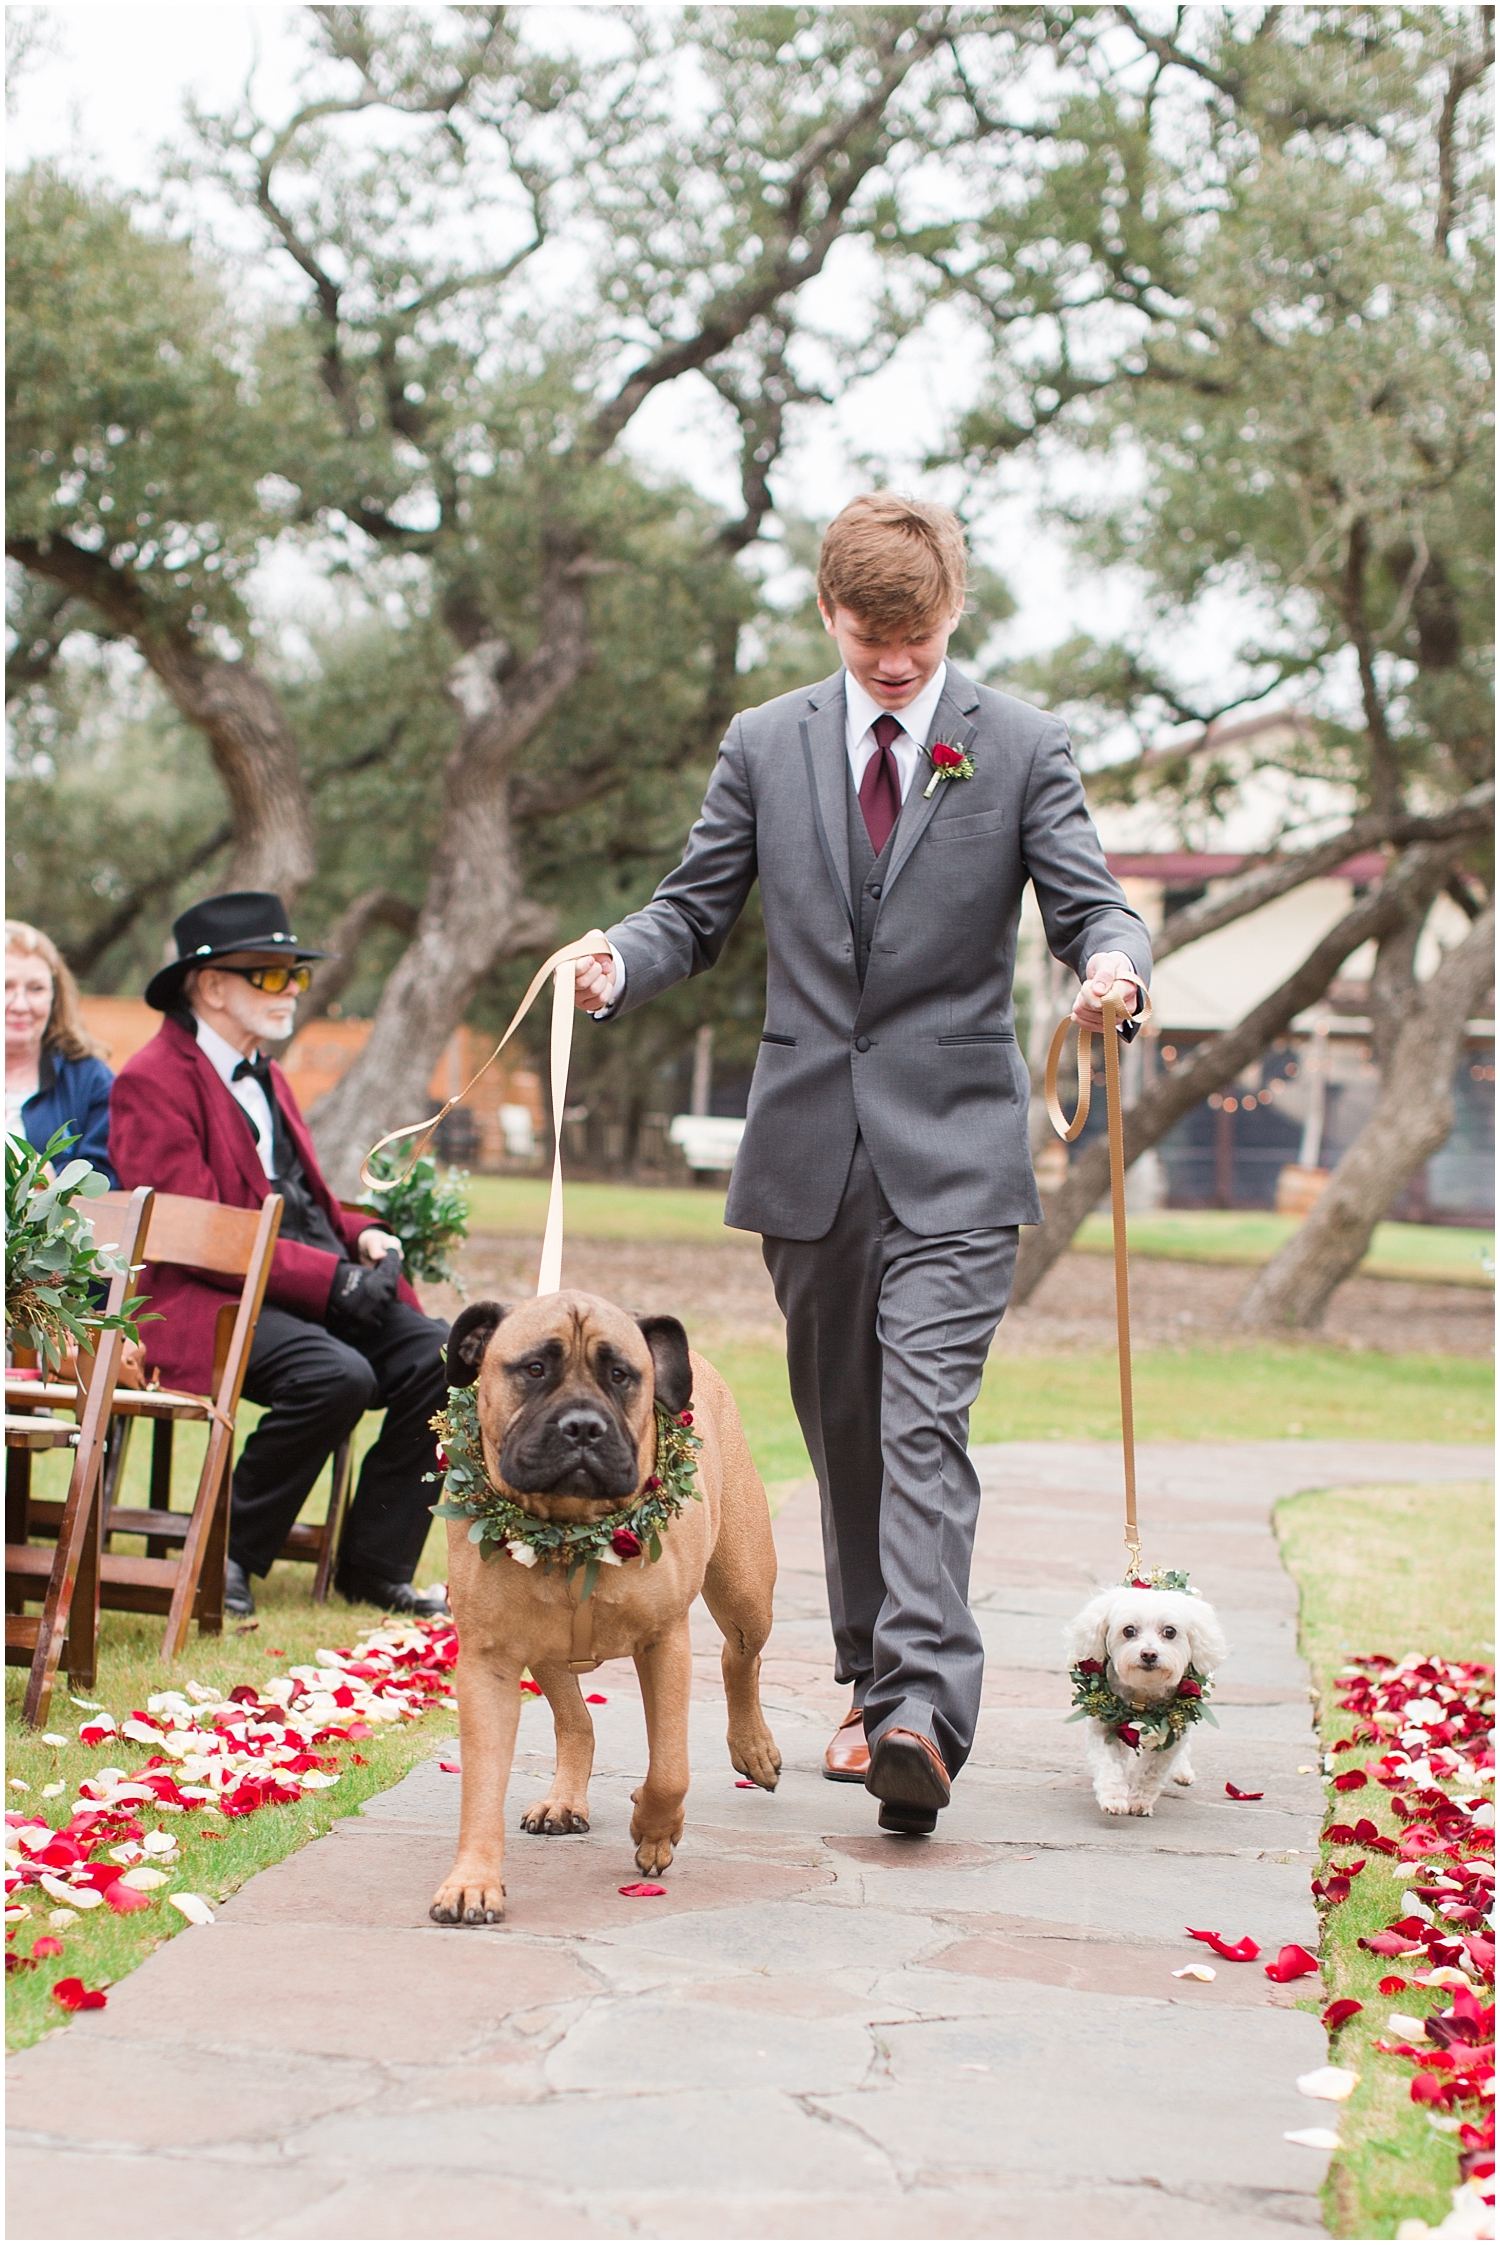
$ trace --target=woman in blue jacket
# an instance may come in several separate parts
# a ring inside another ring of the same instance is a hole
[[[36,1150],[43,1150],[57,1129],[65,1125],[77,1140],[67,1158],[84,1158],[116,1184],[108,1159],[109,1099],[113,1076],[81,1024],[78,987],[50,937],[24,922],[5,921],[5,1098],[7,1135],[23,1136]]]

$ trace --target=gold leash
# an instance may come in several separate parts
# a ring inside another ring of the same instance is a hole
[[[1113,1241],[1117,1336],[1126,1517],[1125,1539],[1132,1577],[1140,1572],[1140,1542],[1137,1508],[1125,1190],[1124,1135],[1117,1025],[1123,1009],[1107,998],[1102,1007]],[[1045,1100],[1051,1124],[1065,1143],[1075,1142],[1087,1122],[1092,1088],[1092,1031],[1080,1023],[1077,1042],[1078,1099],[1071,1122],[1061,1107],[1057,1086],[1060,1061],[1072,1019],[1071,1014],[1060,1022],[1051,1041],[1045,1072]],[[1138,1021],[1143,1027],[1151,1012],[1149,994],[1142,988]]]

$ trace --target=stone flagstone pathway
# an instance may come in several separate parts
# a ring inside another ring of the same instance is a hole
[[[1256,1966],[1219,1965],[1212,1985],[1173,1980],[1172,1966],[1204,1958],[1185,1925],[1316,1945],[1309,1885],[1322,1803],[1291,1584],[1281,1566],[1269,1514],[1283,1494],[1335,1484],[1474,1479],[1490,1454],[1462,1447],[1290,1443],[1144,1446],[1139,1477],[1150,1559],[1187,1566],[1224,1619],[1234,1649],[1195,1754],[1201,1784],[1145,1821],[1105,1821],[1094,1807],[1068,1705],[1060,1630],[1093,1587],[1120,1574],[1118,1454],[1106,1444],[1023,1444],[975,1451],[987,1488],[973,1586],[989,1652],[980,1741],[933,1842],[878,1837],[869,1796],[820,1778],[820,1752],[845,1699],[831,1681],[814,1491],[800,1490],[776,1521],[781,1574],[764,1694],[787,1768],[775,1797],[736,1789],[723,1744],[716,1632],[702,1615],[687,1838],[662,1900],[629,1900],[628,1795],[644,1769],[644,1733],[632,1669],[607,1666],[589,1836],[532,1840],[513,1828],[551,1754],[546,1709],[528,1705],[510,1806],[508,1923],[491,1931],[440,1931],[425,1920],[429,1894],[450,1860],[460,1781],[432,1760],[159,1951],[92,2013],[9,2064],[11,2239],[981,2238],[1224,2239],[1321,2236],[1322,2154],[1287,2144],[1283,2132],[1331,2120],[1294,2087],[1326,2049],[1317,2020]],[[1266,1797],[1234,1805],[1225,1778]]]

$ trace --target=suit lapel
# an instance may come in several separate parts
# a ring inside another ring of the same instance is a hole
[[[846,713],[841,674],[815,689],[809,699],[815,704],[808,716],[798,723],[818,840],[827,868],[852,932],[855,927],[847,839],[847,770]]]
[[[930,767],[920,763],[900,815],[890,864],[883,885],[886,897],[954,783],[946,780],[928,796],[925,792],[931,777]],[[940,741],[967,751],[977,733],[977,725],[970,714],[978,705],[978,695],[970,682],[950,666],[943,692],[936,707],[924,746],[928,748]]]

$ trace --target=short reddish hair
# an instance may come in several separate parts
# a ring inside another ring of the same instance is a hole
[[[822,543],[818,573],[818,597],[830,615],[839,607],[851,612],[870,631],[880,636],[924,635],[962,610],[967,590],[967,553],[963,529],[955,513],[944,507],[882,491],[862,495],[849,503],[831,523]]]

